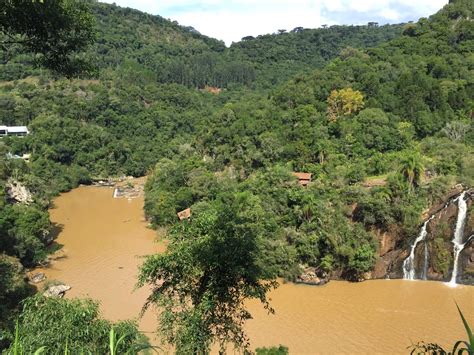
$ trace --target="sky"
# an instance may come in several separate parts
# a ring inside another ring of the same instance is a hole
[[[280,29],[291,30],[296,27],[316,28],[322,25],[349,24],[367,24],[370,20],[380,24],[416,21],[421,17],[427,17],[442,8],[449,0],[199,0],[100,0],[124,7],[129,7],[177,21],[184,26],[192,26],[202,34],[222,40],[228,45],[246,36],[254,36],[276,32]]]

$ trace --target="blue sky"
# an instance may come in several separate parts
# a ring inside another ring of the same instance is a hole
[[[255,36],[262,34],[273,33],[280,29],[290,30],[299,26],[307,28],[317,28],[324,24],[330,25],[337,24],[365,24],[370,21],[375,21],[381,24],[414,21],[421,17],[427,17],[442,8],[449,0],[252,0],[146,0],[104,0],[110,3],[115,2],[118,6],[129,7],[174,20],[185,26],[192,26],[203,34],[223,40],[229,45],[234,41],[239,41],[242,37],[250,35]]]

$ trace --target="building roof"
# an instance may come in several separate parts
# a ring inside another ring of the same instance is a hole
[[[8,133],[28,133],[28,128],[25,126],[9,126],[8,128],[7,126]]]
[[[311,180],[311,178],[312,174],[310,173],[297,172],[293,172],[293,175],[297,177],[300,180]]]
[[[189,219],[191,216],[191,209],[189,208],[186,209],[177,213],[177,215],[180,220]]]

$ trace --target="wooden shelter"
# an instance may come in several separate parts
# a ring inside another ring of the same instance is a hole
[[[183,220],[188,219],[191,217],[191,209],[189,208],[186,209],[177,213],[179,220]]]
[[[297,172],[293,172],[293,175],[297,177],[299,181],[299,184],[303,186],[307,186],[311,181],[311,177],[312,175],[311,173]]]

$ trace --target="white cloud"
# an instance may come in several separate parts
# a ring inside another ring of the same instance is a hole
[[[132,0],[104,0],[108,2],[115,2],[121,6],[127,6],[175,20],[185,26],[192,26],[205,35],[224,40],[228,44],[248,35],[257,35],[276,32],[279,28],[290,30],[296,27],[316,28],[324,24],[357,24],[375,21],[382,23],[391,23],[411,20],[415,21],[420,17],[429,16],[446,4],[448,0]]]
[[[197,29],[202,33],[216,38],[223,39],[228,45],[233,41],[238,41],[243,37],[249,35],[255,36],[261,34],[273,33],[280,29],[290,30],[299,26],[314,28],[321,26],[319,10],[315,9],[308,10],[304,8],[299,8],[295,7],[290,9],[283,8],[270,11],[254,9],[253,11],[244,11],[234,12],[226,10],[217,11],[212,13],[202,11],[179,14],[175,17],[180,24],[190,25]]]

